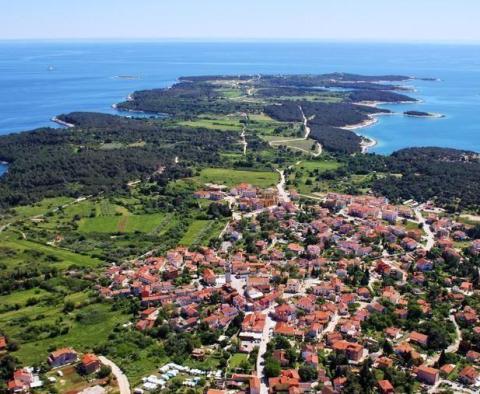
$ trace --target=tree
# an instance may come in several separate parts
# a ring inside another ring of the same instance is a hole
[[[365,392],[372,392],[375,386],[375,377],[371,369],[372,365],[372,362],[370,358],[368,358],[363,362],[359,375],[359,380],[362,387],[364,388]]]
[[[441,367],[446,363],[445,349],[443,349],[436,364],[436,368]]]
[[[63,311],[64,313],[68,313],[72,312],[75,308],[75,304],[71,301],[66,301],[64,304]]]
[[[383,348],[383,352],[385,355],[389,355],[393,353],[393,348],[391,343],[387,340],[384,340],[382,348]]]
[[[11,377],[13,373],[17,367],[17,360],[12,356],[7,354],[3,357],[0,358],[0,380],[6,381],[11,378]]]
[[[272,377],[276,377],[280,375],[281,371],[281,367],[280,362],[272,358],[268,358],[265,362],[265,373],[268,378]]]
[[[303,382],[307,382],[312,381],[317,379],[317,371],[315,367],[311,365],[303,365],[299,368],[298,372],[300,377]]]

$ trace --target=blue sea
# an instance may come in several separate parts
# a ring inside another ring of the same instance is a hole
[[[170,86],[179,76],[209,74],[275,73],[321,73],[339,71],[366,74],[399,74],[418,77],[439,78],[436,82],[414,80],[406,83],[416,90],[410,94],[422,101],[417,104],[386,106],[397,112],[413,109],[440,113],[446,116],[442,119],[426,119],[410,118],[399,115],[381,117],[376,125],[357,131],[377,140],[378,144],[372,151],[384,154],[409,146],[441,146],[480,151],[480,46],[464,45],[292,42],[210,42],[118,42],[2,41],[0,47],[0,135],[46,126],[57,127],[50,120],[53,116],[73,111],[95,111],[115,113],[112,104],[122,101],[134,90]],[[133,79],[117,78],[119,76],[133,76]]]

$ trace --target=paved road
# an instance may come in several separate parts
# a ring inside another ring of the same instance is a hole
[[[435,238],[433,233],[430,228],[430,226],[426,223],[426,219],[422,215],[420,207],[418,207],[413,210],[417,219],[417,221],[423,225],[423,230],[425,231],[427,239],[426,250],[431,250],[435,243]]]
[[[268,394],[268,384],[267,379],[264,375],[264,370],[265,356],[267,345],[271,338],[271,331],[275,326],[275,321],[270,317],[270,313],[275,309],[275,303],[263,312],[266,313],[266,321],[259,347],[257,362],[256,371],[257,369],[257,376],[261,383],[260,390],[260,394]]]
[[[446,353],[455,353],[458,351],[460,343],[462,339],[461,331],[455,319],[454,313],[451,309],[449,318],[455,326],[456,332],[456,338],[454,342],[446,349]]]
[[[279,169],[275,170],[280,174],[280,181],[277,185],[278,194],[280,202],[290,202],[290,198],[288,194],[285,189],[285,183],[286,183],[284,171],[282,170],[277,170]]]
[[[100,361],[105,365],[110,366],[112,373],[116,378],[119,386],[120,394],[131,394],[130,385],[128,380],[126,376],[117,365],[110,360],[103,356],[99,356]]]

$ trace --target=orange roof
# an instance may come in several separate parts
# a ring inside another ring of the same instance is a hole
[[[474,380],[478,377],[479,373],[474,367],[471,366],[467,366],[461,370],[459,374],[461,377],[465,377],[469,379]]]
[[[82,364],[87,365],[95,363],[100,361],[99,360],[98,358],[95,354],[90,353],[84,354],[82,358]]]
[[[390,382],[389,380],[381,380],[377,382],[381,390],[385,392],[394,390],[394,388]]]
[[[278,334],[282,335],[291,336],[295,335],[295,328],[285,323],[281,322],[277,322],[275,328],[275,333]]]
[[[411,341],[426,343],[428,340],[428,336],[417,332],[416,331],[412,331],[409,337]]]
[[[445,364],[440,368],[440,372],[441,371],[448,375],[449,374],[454,370],[455,366],[454,364]]]
[[[51,357],[56,358],[63,356],[64,354],[73,353],[77,354],[76,353],[72,348],[66,347],[68,348],[63,348],[55,350],[56,351],[51,352]]]
[[[431,367],[429,367],[425,365],[422,365],[418,367],[417,373],[418,375],[418,372],[422,372],[422,373],[427,375],[434,376],[438,374],[440,372],[436,369]]]

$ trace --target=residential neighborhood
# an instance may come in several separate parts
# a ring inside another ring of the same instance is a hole
[[[478,320],[478,270],[470,271],[467,256],[476,255],[477,240],[468,239],[465,226],[444,215],[432,206],[412,204],[393,206],[384,198],[327,193],[321,202],[300,206],[271,195],[271,204],[265,207],[255,206],[245,210],[241,203],[236,206],[240,213],[227,225],[218,248],[202,247],[192,250],[180,246],[162,255],[152,255],[121,266],[113,265],[105,271],[106,285],[97,287],[99,294],[106,299],[137,298],[141,306],[132,328],[149,336],[161,329],[184,335],[201,332],[203,342],[187,356],[197,360],[207,360],[215,354],[227,354],[227,368],[198,370],[202,379],[196,379],[187,365],[176,364],[174,374],[186,375],[184,385],[197,387],[202,383],[211,388],[206,392],[295,393],[340,393],[366,379],[381,393],[421,390],[436,392],[441,389],[472,393],[480,388],[480,324]],[[227,192],[219,192],[218,198],[236,203],[266,193],[243,184]],[[151,391],[152,387],[168,390],[168,367],[163,374],[148,378],[136,391]],[[240,357],[245,361],[232,368],[230,360]],[[197,198],[212,198],[203,192]]]

